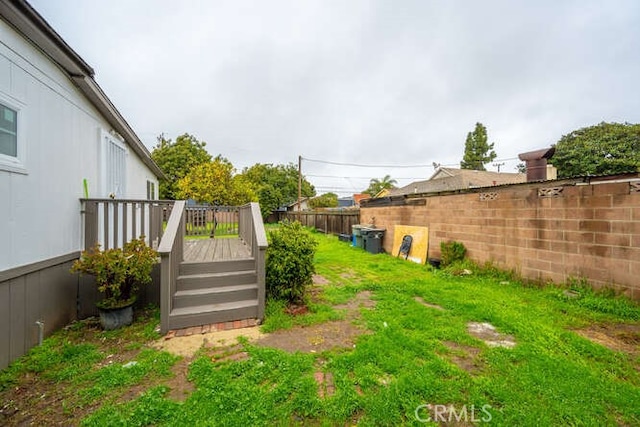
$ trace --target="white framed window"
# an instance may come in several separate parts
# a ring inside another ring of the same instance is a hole
[[[147,199],[150,200],[156,200],[155,182],[148,180],[147,181]]]
[[[103,130],[101,133],[101,158],[100,162],[101,170],[102,192],[104,197],[119,198],[124,198],[126,195],[126,181],[127,171],[126,167],[128,154],[126,145],[120,141],[113,135]]]
[[[24,113],[23,106],[0,94],[0,170],[26,174],[25,161],[25,156]]]

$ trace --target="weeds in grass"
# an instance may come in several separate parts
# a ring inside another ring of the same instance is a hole
[[[570,287],[580,295],[576,298],[563,297],[565,288],[548,286],[524,287],[515,274],[502,272],[490,265],[478,266],[463,264],[473,274],[460,276],[383,255],[373,255],[351,247],[332,237],[316,235],[319,243],[315,270],[330,283],[322,285],[322,295],[306,315],[288,316],[282,303],[268,304],[265,330],[274,330],[328,320],[341,313],[332,306],[349,302],[361,291],[371,291],[376,308],[361,310],[358,321],[372,333],[359,336],[354,347],[307,354],[254,346],[245,339],[240,344],[250,357],[240,361],[214,361],[202,350],[191,363],[189,377],[196,389],[182,404],[169,400],[167,386],[155,384],[133,400],[118,403],[114,395],[149,378],[164,379],[173,360],[165,354],[143,347],[135,359],[141,366],[127,372],[123,366],[98,368],[92,358],[105,355],[101,347],[83,347],[69,339],[75,332],[55,336],[40,357],[31,353],[9,369],[18,376],[29,367],[40,375],[64,375],[65,370],[84,366],[91,373],[62,382],[104,404],[82,421],[86,425],[347,425],[418,425],[415,409],[429,405],[448,405],[455,408],[486,408],[494,425],[640,425],[640,361],[636,355],[611,350],[572,331],[586,325],[638,322],[640,307],[625,298],[606,296],[573,283]],[[515,348],[494,348],[468,333],[468,322],[489,322],[501,333],[513,335]],[[321,396],[318,378],[331,378],[332,392]],[[144,327],[126,335],[128,340],[144,343]],[[113,394],[99,394],[108,388],[119,391]],[[68,364],[61,359],[63,353],[71,357]]]

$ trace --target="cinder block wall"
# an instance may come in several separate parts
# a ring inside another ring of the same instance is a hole
[[[383,244],[386,251],[391,252],[395,225],[429,226],[429,257],[440,257],[440,241],[455,240],[464,243],[468,250],[468,256],[476,262],[490,261],[502,268],[514,270],[526,278],[561,283],[571,277],[587,279],[594,287],[612,287],[632,298],[640,301],[640,184],[633,182],[594,183],[583,185],[552,182],[488,188],[467,193],[424,197],[426,204],[418,206],[361,207],[361,221],[368,221],[374,216],[376,226],[388,229]]]

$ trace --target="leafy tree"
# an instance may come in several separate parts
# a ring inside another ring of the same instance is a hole
[[[202,203],[202,202],[217,205],[240,205],[248,202],[256,198],[250,186],[241,178],[233,176],[234,169],[232,164],[226,159],[218,155],[213,161],[198,165],[177,182],[177,189],[176,194],[179,198],[186,199],[190,198]]]
[[[373,197],[377,194],[384,189],[390,189],[394,188],[397,182],[395,179],[391,179],[390,175],[386,175],[381,179],[374,178],[370,180],[369,186],[363,193],[369,195]]]
[[[494,160],[497,156],[494,150],[493,152],[494,143],[488,143],[487,131],[485,126],[479,122],[476,123],[474,131],[467,134],[463,159],[460,163],[462,169],[486,170],[484,165]]]
[[[257,195],[263,217],[267,217],[272,212],[280,206],[289,204],[295,202],[298,197],[298,168],[292,164],[284,165],[262,164],[259,163],[243,170],[242,175],[247,182],[250,182]],[[303,177],[302,181],[301,192],[302,197],[312,197],[316,194],[313,186]]]
[[[327,193],[310,199],[309,203],[310,207],[314,209],[319,208],[329,208],[338,206],[338,195],[334,193]]]
[[[206,143],[199,141],[193,136],[186,133],[177,137],[175,141],[166,139],[163,133],[157,139],[157,144],[151,152],[151,157],[163,171],[168,179],[159,181],[159,195],[161,199],[165,199],[172,200],[176,199],[177,185],[178,181],[186,175],[191,170],[197,166],[211,161],[211,156],[205,148]]]
[[[555,146],[555,155],[548,161],[558,169],[558,178],[589,175],[606,175],[640,171],[640,124],[620,123],[609,123],[603,122],[597,125],[581,128],[562,136]]]

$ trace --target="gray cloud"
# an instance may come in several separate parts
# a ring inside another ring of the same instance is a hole
[[[640,122],[640,56],[640,33],[636,24],[640,15],[640,3],[633,1],[347,1],[183,1],[140,1],[32,0],[34,6],[83,58],[96,69],[96,79],[149,147],[161,131],[171,138],[186,131],[207,142],[213,155],[222,154],[240,168],[259,162],[286,163],[297,161],[297,156],[341,162],[376,164],[457,164],[462,156],[465,136],[478,120],[486,125],[500,158],[514,158],[517,153],[550,145],[570,130],[604,121]],[[332,175],[340,178],[311,178],[321,188],[338,188],[345,193],[364,189],[369,178],[390,174],[405,185],[409,178],[428,178],[433,169],[348,168],[305,162],[305,172],[312,175]],[[508,171],[518,162],[509,161]]]

